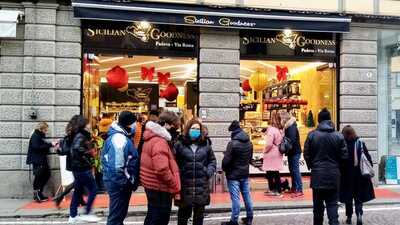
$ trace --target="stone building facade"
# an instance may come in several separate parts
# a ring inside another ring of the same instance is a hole
[[[82,84],[81,71],[81,60],[82,54],[80,21],[73,18],[72,7],[53,3],[38,3],[24,2],[22,3],[0,3],[2,9],[18,10],[24,12],[24,20],[17,25],[17,37],[13,39],[0,39],[0,181],[0,197],[25,197],[31,194],[31,181],[28,168],[25,164],[27,148],[30,134],[38,121],[47,121],[50,126],[50,139],[56,139],[63,136],[66,123],[72,115],[80,113]],[[226,29],[200,28],[199,60],[199,115],[206,124],[213,142],[217,157],[220,161],[230,136],[227,128],[232,120],[239,119],[240,87],[240,39],[238,31]],[[340,126],[351,124],[357,129],[361,137],[366,141],[375,163],[378,163],[378,116],[377,89],[378,75],[377,70],[378,34],[379,24],[352,23],[349,33],[341,35],[340,43],[339,80],[337,89],[340,98],[338,109]],[[52,180],[49,191],[54,193],[60,182],[59,163],[56,155],[51,155],[50,160],[52,171]],[[32,111],[37,111],[38,118],[34,120],[29,116]]]
[[[20,4],[12,3],[0,3],[3,9],[18,10],[24,13],[24,20],[17,25],[17,37],[13,39],[0,39],[0,135],[0,188],[1,192],[0,197],[23,197],[30,196],[31,190],[31,179],[25,162],[30,134],[38,121],[46,121],[50,126],[50,138],[55,139],[63,136],[66,123],[72,115],[80,113],[81,91],[81,36],[80,21],[74,19],[70,6],[64,6],[57,4],[24,2]],[[58,160],[57,155],[52,155],[49,160],[52,168],[52,182],[49,188],[53,193],[59,183]],[[34,121],[29,116],[33,109],[37,112],[38,118]]]

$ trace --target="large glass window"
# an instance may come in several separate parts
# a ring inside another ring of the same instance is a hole
[[[182,115],[184,119],[190,119],[196,114],[197,106],[197,61],[195,58],[179,57],[166,57],[135,55],[129,56],[119,55],[85,54],[84,65],[85,69],[83,77],[83,111],[85,116],[90,119],[93,128],[98,129],[100,133],[106,132],[108,126],[100,126],[107,120],[114,120],[119,112],[126,110],[139,114],[147,115],[152,108],[157,109],[164,109],[177,112]]]
[[[379,43],[378,50],[379,50],[378,63],[378,99],[379,109],[378,113],[379,117],[378,124],[379,128],[378,135],[378,155],[380,160],[381,172],[380,178],[382,182],[386,182],[384,170],[386,162],[386,155],[400,155],[400,29],[398,30],[380,30],[378,39]]]

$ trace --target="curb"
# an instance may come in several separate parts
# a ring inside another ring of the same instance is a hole
[[[31,218],[46,218],[50,217],[59,218],[67,218],[69,215],[69,209],[65,209],[61,211],[48,212],[42,213],[34,213],[24,212],[19,214],[15,213],[11,213],[7,215],[0,215],[0,219]],[[280,210],[303,209],[312,209],[312,204],[306,204],[288,205],[276,205],[254,206],[254,211],[267,211]],[[224,207],[219,207],[214,207],[208,208],[204,211],[209,214],[227,213],[231,213],[231,207],[223,206]],[[400,201],[394,201],[392,202],[373,202],[365,204],[367,206],[380,206],[399,205]],[[127,216],[131,217],[136,216],[146,216],[147,212],[146,210],[129,210]],[[94,209],[94,213],[100,216],[105,217],[108,213],[108,208],[97,208],[99,209]],[[177,209],[173,208],[170,215],[177,215]],[[244,206],[240,210],[245,211]],[[344,207],[341,203],[339,207]]]

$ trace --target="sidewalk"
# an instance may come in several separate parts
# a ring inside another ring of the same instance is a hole
[[[0,199],[0,218],[28,217],[32,218],[41,217],[67,217],[69,213],[68,209],[70,201],[70,199],[65,200],[61,205],[61,209],[57,209],[51,201],[39,204],[34,202],[30,199]],[[312,194],[310,189],[306,189],[304,198],[291,199],[289,194],[284,194],[284,198],[271,197],[265,196],[262,191],[253,191],[252,196],[254,203],[255,209],[261,210],[276,209],[287,209],[310,208],[312,207]],[[400,187],[380,187],[376,189],[376,199],[367,204],[375,205],[400,204]],[[230,201],[229,194],[225,192],[226,193],[214,193],[211,197],[211,205],[206,209],[211,212],[230,212]],[[144,193],[134,193],[131,199],[129,213],[129,215],[145,215],[147,207],[146,206],[146,198]],[[108,199],[107,195],[98,195],[94,207],[95,212],[100,215],[106,215],[108,211]],[[174,207],[173,211],[175,212],[176,208]]]

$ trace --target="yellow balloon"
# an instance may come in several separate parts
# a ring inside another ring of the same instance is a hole
[[[264,90],[267,86],[268,84],[267,75],[263,72],[259,70],[256,71],[256,72],[252,74],[249,80],[250,85],[252,89],[256,91],[260,91]]]

